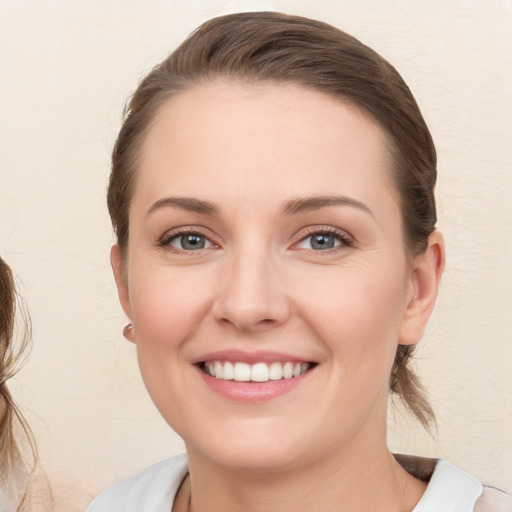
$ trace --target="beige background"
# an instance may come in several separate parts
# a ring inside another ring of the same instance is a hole
[[[117,299],[107,257],[112,239],[104,198],[109,165],[109,153],[118,128],[124,101],[140,77],[203,20],[220,13],[265,8],[312,16],[332,23],[362,39],[392,62],[411,86],[438,145],[440,177],[438,189],[440,224],[447,241],[448,265],[435,315],[421,349],[418,367],[430,392],[439,421],[439,437],[433,441],[416,424],[390,419],[391,447],[395,450],[444,457],[488,482],[512,491],[512,143],[512,2],[508,0],[374,0],[190,1],[94,0],[2,0],[0,12],[0,250],[16,271],[33,315],[34,347],[31,359],[12,386],[35,433],[44,467],[64,508],[82,510],[90,497],[113,481],[182,449],[182,444],[161,419],[147,397],[136,367],[134,348],[120,336],[124,321]]]

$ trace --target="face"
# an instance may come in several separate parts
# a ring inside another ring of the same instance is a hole
[[[113,248],[112,259],[121,301],[135,328],[130,336],[136,344],[140,368],[149,393],[164,418],[183,437],[191,456],[229,467],[252,469],[293,467],[384,441],[389,375],[398,343],[416,343],[430,311],[419,314],[416,302],[422,298],[417,264],[409,260],[404,244],[397,194],[392,185],[389,149],[381,128],[361,111],[322,94],[294,85],[240,84],[217,81],[192,88],[170,99],[153,122],[142,150],[140,168],[129,215],[130,228],[127,261],[122,263],[118,246]]]

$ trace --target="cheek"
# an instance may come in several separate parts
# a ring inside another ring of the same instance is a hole
[[[143,273],[134,269],[133,284],[130,291],[132,314],[135,330],[139,359],[142,363],[147,359],[152,360],[154,364],[159,365],[165,362],[160,356],[172,354],[178,359],[179,354],[177,350],[181,345],[191,338],[195,330],[209,311],[211,303],[211,293],[207,284],[209,282],[201,271],[189,272],[179,272],[165,268],[155,269]]]
[[[405,274],[391,271],[375,272],[352,268],[344,272],[334,272],[325,281],[326,286],[322,287],[317,280],[315,284],[316,293],[311,293],[311,286],[303,290],[302,314],[311,328],[323,342],[331,352],[333,364],[342,367],[344,377],[374,380],[386,378],[393,361],[397,345],[399,329],[405,303]]]
[[[183,386],[187,378],[186,371],[187,365],[183,362],[189,342],[194,336],[198,327],[210,309],[211,294],[206,285],[204,276],[199,272],[178,273],[162,266],[157,269],[146,266],[143,273],[134,269],[130,293],[133,321],[135,329],[137,356],[140,371],[146,387],[154,403],[166,419],[184,417],[186,407],[190,407],[191,400],[187,399]]]

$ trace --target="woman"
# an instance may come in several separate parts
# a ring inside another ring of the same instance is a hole
[[[6,511],[26,510],[29,501],[27,492],[28,476],[27,465],[20,452],[19,440],[16,435],[15,429],[20,427],[26,439],[32,452],[32,458],[35,454],[35,448],[29,428],[13,400],[7,386],[7,381],[17,373],[23,353],[26,349],[30,339],[28,319],[23,315],[26,328],[24,335],[18,345],[14,344],[14,330],[16,313],[19,305],[16,294],[12,271],[0,255],[0,511]]]
[[[501,500],[505,494],[485,490],[478,481],[446,462],[390,455],[386,441],[386,414],[389,391],[399,396],[426,427],[434,421],[433,413],[408,362],[432,311],[444,263],[443,237],[435,228],[436,155],[432,139],[409,89],[391,65],[359,41],[322,22],[272,13],[244,13],[216,18],[204,24],[144,79],[130,101],[114,151],[108,198],[109,209],[118,240],[110,255],[121,303],[130,321],[123,334],[136,345],[141,372],[149,393],[166,421],[184,439],[188,455],[164,461],[110,488],[93,502],[90,511],[190,511],[357,510],[374,511],[481,510],[493,492]]]

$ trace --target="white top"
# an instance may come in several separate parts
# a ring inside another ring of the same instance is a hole
[[[92,503],[87,512],[170,512],[177,490],[188,473],[187,456],[182,454],[152,465],[145,469],[115,484],[99,495]],[[512,497],[506,494],[491,488],[485,488],[478,480],[444,460],[438,460],[429,481],[426,492],[412,512],[512,512]]]

